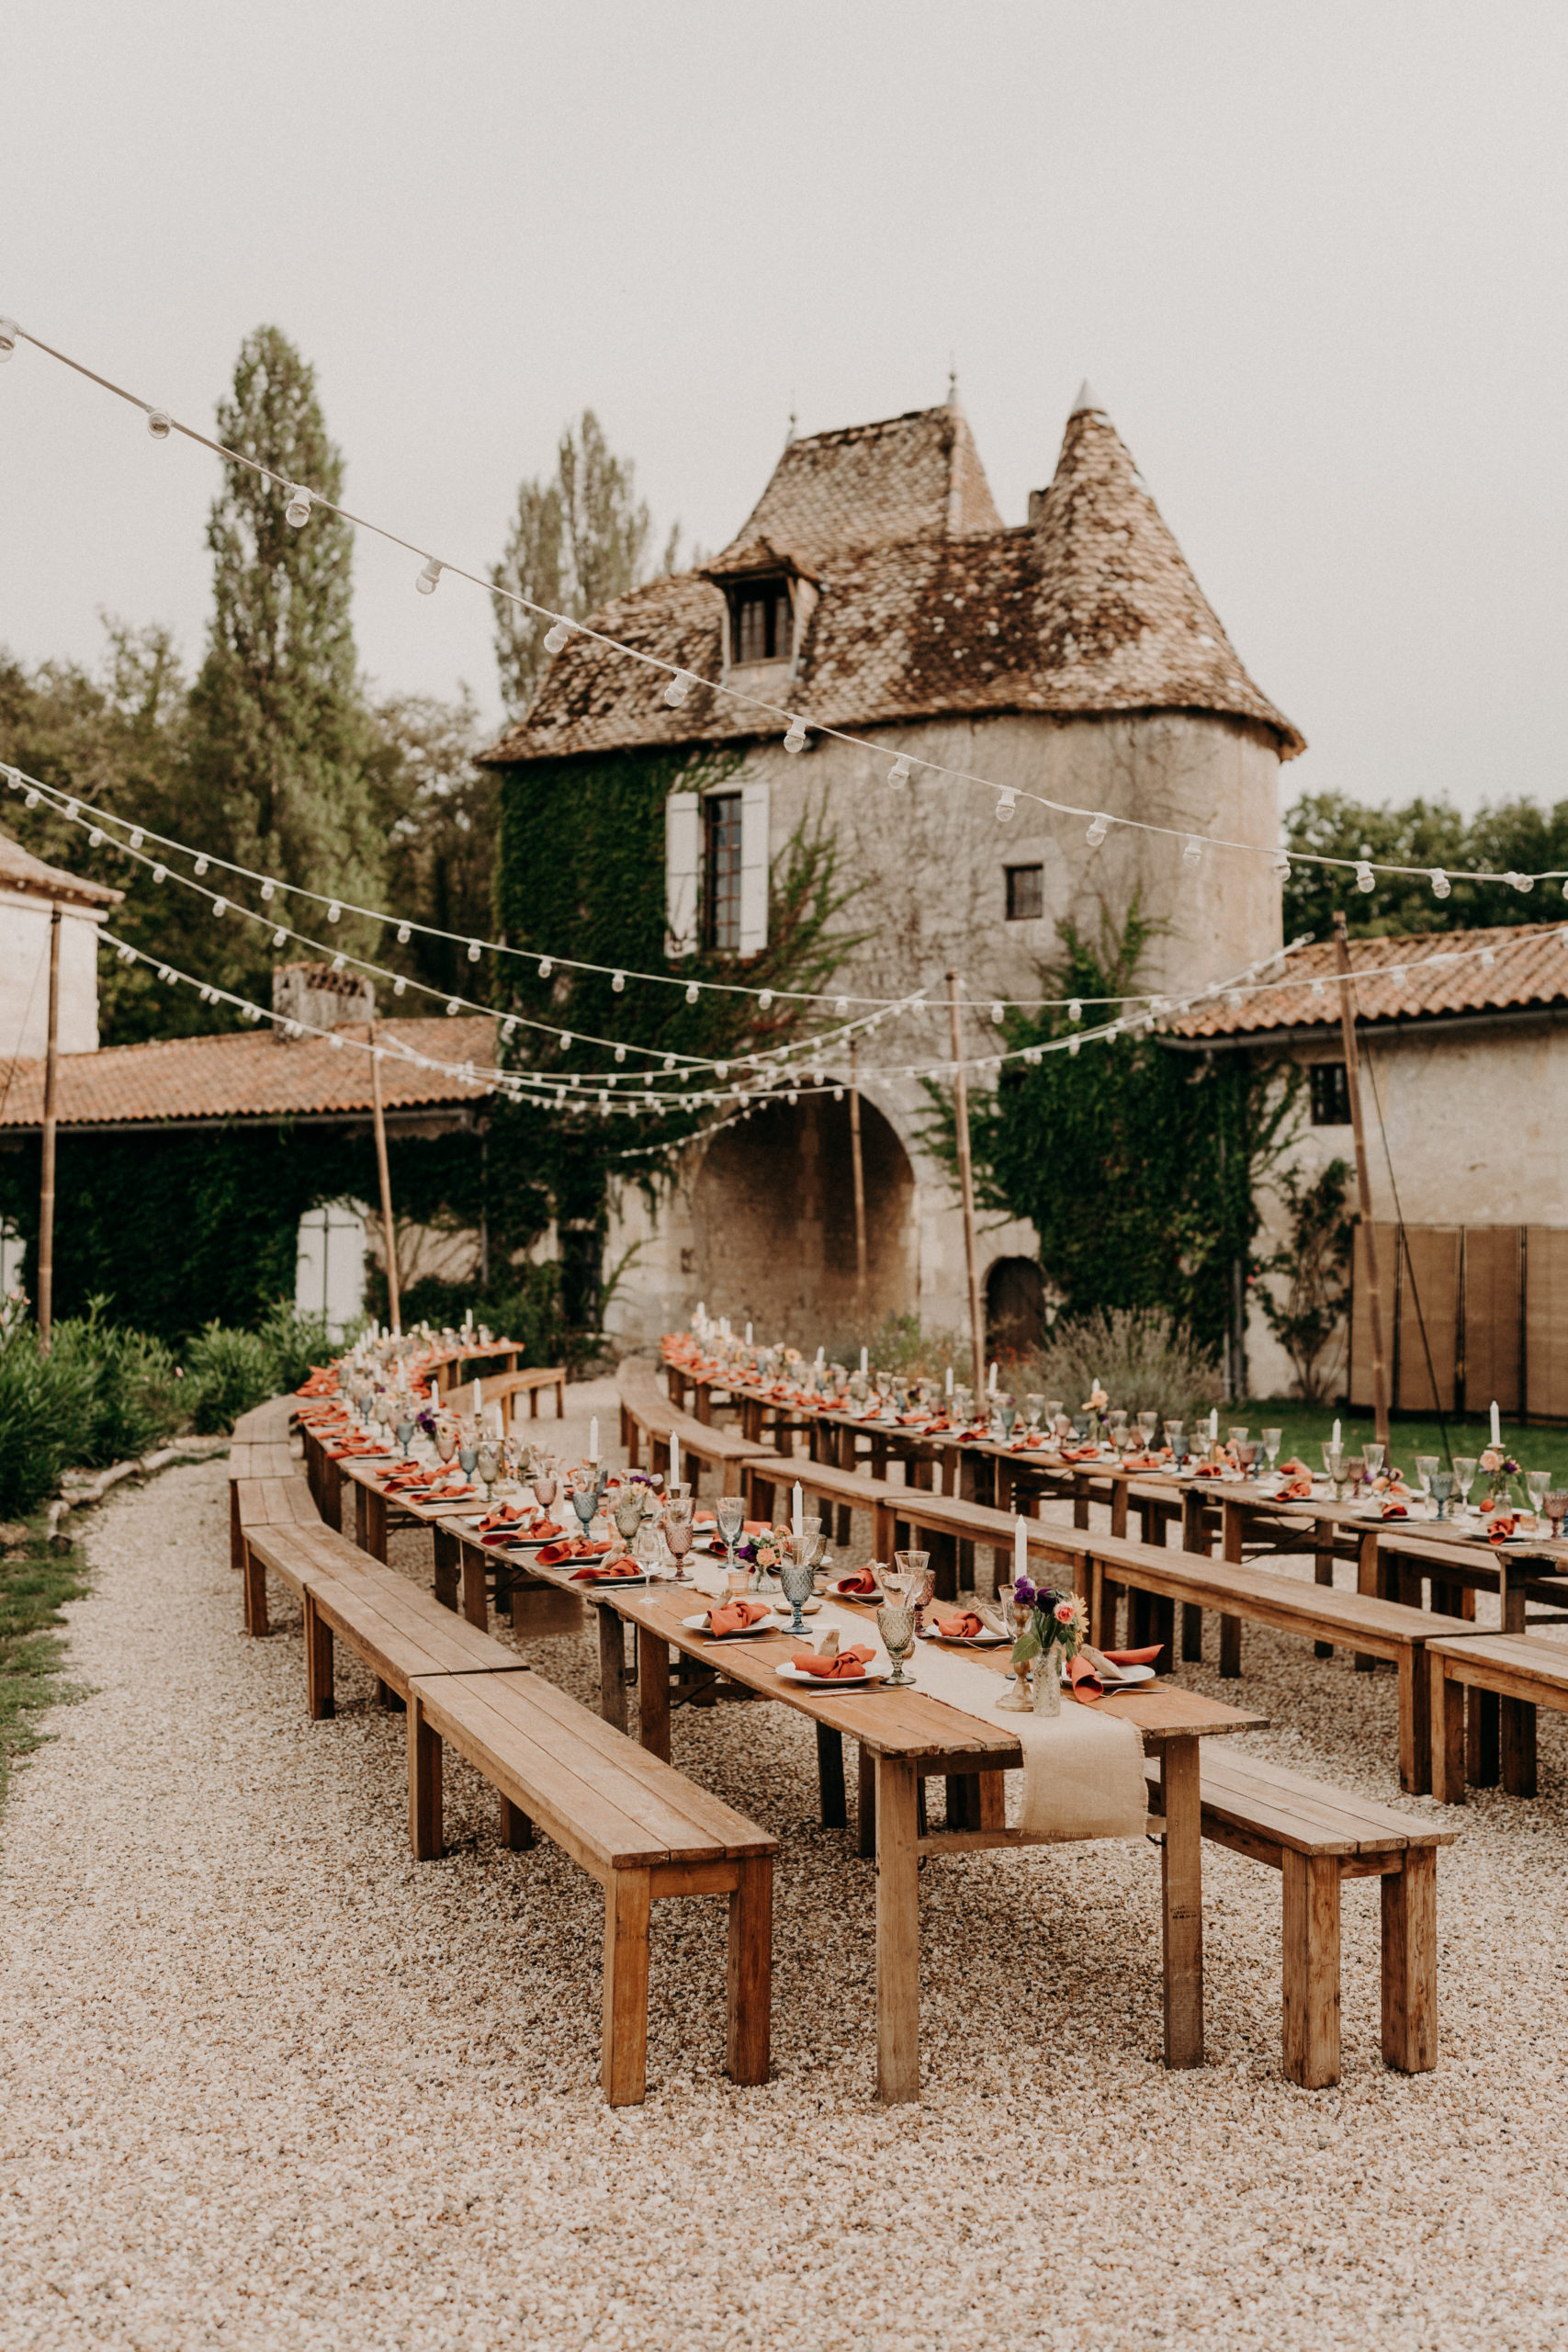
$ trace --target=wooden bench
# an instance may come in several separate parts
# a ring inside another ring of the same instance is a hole
[[[706,1466],[718,1470],[720,1493],[742,1492],[744,1465],[758,1453],[775,1460],[770,1449],[759,1447],[736,1435],[679,1413],[659,1385],[653,1364],[647,1359],[626,1357],[616,1370],[622,1436],[630,1467],[639,1467],[640,1439],[648,1438],[650,1470],[669,1472],[671,1438],[678,1436],[683,1465],[690,1462],[694,1494],[698,1487],[697,1469]]]
[[[1407,2073],[1435,2067],[1438,2053],[1436,1849],[1452,1841],[1452,1833],[1408,1819],[1377,1804],[1249,1757],[1234,1758],[1202,1747],[1199,1765],[1202,1834],[1206,1838],[1281,1871],[1283,1905],[1282,2005],[1283,2072],[1305,2089],[1327,2086],[1340,2079],[1340,1884],[1344,1879],[1375,1875],[1382,1879],[1382,2046],[1386,2064]],[[1153,1813],[1159,1814],[1159,1766],[1152,1759],[1145,1765]]]
[[[270,1399],[240,1417],[235,1422],[231,1435],[233,1442],[288,1442],[295,1407],[293,1398],[280,1396]]]
[[[1432,1640],[1427,1645],[1432,1750],[1432,1794],[1440,1804],[1463,1804],[1467,1777],[1476,1784],[1495,1784],[1499,1776],[1507,1794],[1533,1798],[1538,1791],[1536,1742],[1537,1709],[1540,1705],[1568,1713],[1568,1646],[1517,1633]],[[1484,1693],[1495,1700],[1501,1723],[1488,1742],[1477,1702]],[[1472,1730],[1467,1750],[1465,1704],[1467,1691],[1472,1696]]]
[[[231,1539],[239,1555],[232,1562],[242,1570],[243,1617],[246,1632],[258,1637],[269,1632],[265,1578],[250,1547],[250,1537],[268,1529],[318,1528],[321,1523],[306,1479],[297,1473],[283,1478],[239,1478],[231,1483]]]
[[[528,1396],[531,1418],[537,1418],[540,1394],[554,1389],[557,1419],[564,1419],[565,1366],[525,1368],[447,1388],[440,1400],[446,1408],[460,1414],[473,1414],[476,1385],[484,1408],[498,1402],[503,1406],[503,1429],[510,1433],[513,1417],[513,1408],[518,1396]]]
[[[724,1894],[729,1901],[726,2070],[741,2085],[765,2082],[770,2062],[772,1883],[777,1841],[539,1678],[526,1675],[449,1673],[412,1684],[408,1718],[411,1830],[417,1860],[434,1858],[442,1851],[442,1745],[447,1742],[498,1790],[503,1808],[503,1833],[513,1847],[532,1846],[536,1826],[599,1882],[605,1893],[602,2075],[604,2096],[615,2106],[645,2098],[650,1905],[657,1898]]]
[[[285,1524],[293,1506],[286,1506],[278,1490],[294,1479],[300,1466],[294,1459],[285,1433],[283,1440],[231,1442],[228,1461],[230,1498],[230,1565],[237,1571],[243,1569],[243,1510],[254,1518],[275,1504],[283,1509]]]
[[[849,1543],[848,1515],[858,1509],[872,1515],[872,1556],[886,1563],[892,1562],[895,1509],[905,1491],[828,1463],[772,1453],[750,1459],[743,1468],[748,1516],[767,1521],[787,1503],[790,1489],[798,1482],[804,1496],[819,1504],[823,1532],[832,1534],[830,1523],[835,1509],[839,1516],[839,1543]]]

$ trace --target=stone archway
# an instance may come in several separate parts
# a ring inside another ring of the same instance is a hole
[[[850,1104],[815,1094],[793,1107],[778,1097],[715,1139],[693,1184],[692,1209],[697,1241],[695,1288],[715,1311],[754,1324],[759,1340],[824,1345],[854,1333],[856,1268]],[[912,1311],[918,1295],[914,1173],[907,1152],[888,1120],[862,1096],[861,1115],[868,1253],[867,1332],[891,1313]]]
[[[987,1356],[1021,1355],[1040,1343],[1045,1329],[1045,1297],[1043,1273],[1036,1260],[1010,1255],[995,1260],[987,1274],[985,1297]]]

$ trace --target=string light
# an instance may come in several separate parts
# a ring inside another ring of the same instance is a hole
[[[160,864],[155,863],[152,868],[152,878],[154,884],[161,884],[166,879],[166,868]]]
[[[221,897],[218,897],[212,901],[211,914],[214,919],[220,919],[227,910],[228,901]]]
[[[807,741],[807,731],[804,722],[798,716],[791,714],[789,728],[784,738],[784,747],[787,752],[798,753],[806,749]]]
[[[467,953],[468,961],[471,964],[477,964],[480,959],[481,949],[478,941],[471,941],[468,945]]]
[[[133,829],[129,838],[129,846],[134,850],[141,848],[143,836],[140,829]]]
[[[1097,848],[1102,844],[1107,836],[1110,827],[1110,820],[1101,812],[1096,815],[1087,831],[1086,840],[1090,847]]]
[[[685,1001],[688,1005],[694,1006],[699,1001],[700,990],[695,983],[689,983],[685,990]]]
[[[616,993],[625,993],[626,983],[626,974],[622,971],[616,971],[612,978],[612,990]]]
[[[437,587],[444,567],[437,560],[431,558],[417,575],[415,584],[418,592],[425,595],[433,594]]]
[[[1451,883],[1446,872],[1440,868],[1431,870],[1430,882],[1433,895],[1440,900],[1448,899],[1451,892]]]
[[[667,705],[674,708],[680,708],[688,699],[693,681],[682,673],[676,672],[664,689],[663,699]]]
[[[88,847],[95,848],[100,846],[104,838],[101,829],[95,827],[88,834]]]
[[[204,855],[200,855],[196,859],[193,870],[197,876],[204,876],[209,869],[209,864],[208,858]]]
[[[553,655],[562,650],[573,631],[570,624],[562,619],[557,621],[547,634],[544,640],[545,650]]]
[[[1079,1000],[1075,999],[1069,1001],[1067,1010],[1069,1020],[1075,1023],[1082,1020],[1082,1006]]]
[[[310,518],[313,503],[311,492],[297,484],[292,490],[286,510],[286,519],[294,528],[301,527]]]
[[[538,977],[542,979],[547,979],[552,976],[553,966],[550,958],[545,956],[538,965]]]
[[[1371,893],[1376,887],[1376,878],[1370,865],[1361,863],[1357,865],[1355,875],[1355,886],[1359,891]]]
[[[327,908],[327,921],[334,924],[340,922],[342,911],[341,905],[335,901],[332,901]]]
[[[147,431],[155,440],[164,441],[169,437],[172,428],[172,420],[166,412],[153,408],[147,413]]]
[[[999,1001],[995,1001],[990,1008],[990,1017],[993,1023],[998,1026],[1003,1024],[1005,1018],[1005,1010],[1003,1004]]]
[[[887,782],[890,786],[900,786],[909,782],[911,774],[911,763],[908,756],[900,754],[888,772]]]
[[[9,361],[14,355],[17,340],[22,332],[17,322],[9,318],[0,318],[0,362]]]
[[[770,1010],[773,1002],[773,995],[772,990],[764,989],[760,992],[757,1001],[759,1010],[764,1012]]]
[[[1010,821],[1015,815],[1017,796],[1013,788],[1008,787],[1002,790],[996,806],[995,814],[998,821]]]
[[[276,893],[276,886],[270,879],[262,884],[259,894],[263,901],[270,903]],[[138,831],[131,836],[130,845],[134,848],[141,846],[141,835]]]
[[[1203,845],[1201,838],[1196,835],[1188,835],[1182,853],[1184,861],[1188,865],[1197,866],[1201,861]]]

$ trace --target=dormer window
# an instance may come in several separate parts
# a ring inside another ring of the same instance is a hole
[[[790,661],[793,651],[793,615],[789,585],[784,578],[766,578],[738,583],[729,588],[732,662],[740,665]]]

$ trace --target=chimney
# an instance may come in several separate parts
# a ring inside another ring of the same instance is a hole
[[[308,1032],[329,1031],[349,1023],[368,1023],[375,1016],[374,983],[355,973],[335,971],[330,965],[300,963],[275,967],[272,977],[272,1007],[275,1036],[281,1042],[288,1042],[284,1023],[292,1022],[305,1025]]]

